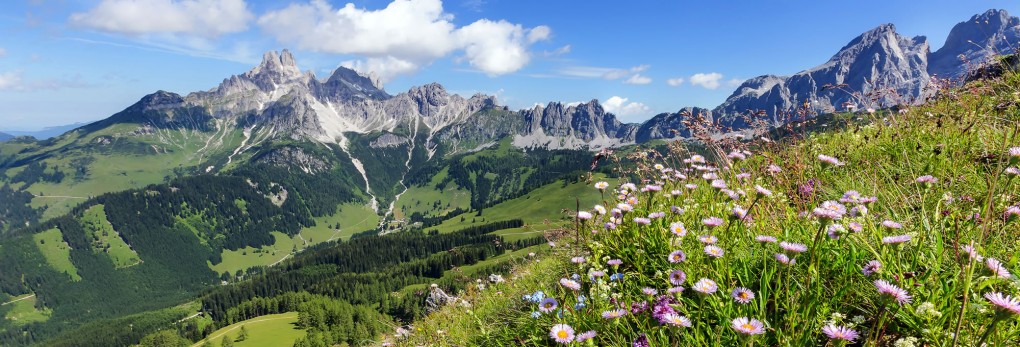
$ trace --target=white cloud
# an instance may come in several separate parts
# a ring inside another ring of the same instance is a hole
[[[726,82],[726,86],[731,87],[737,87],[743,84],[744,80],[734,78],[732,79],[731,79]]]
[[[639,74],[635,74],[631,76],[631,77],[624,81],[624,83],[629,84],[643,85],[648,84],[652,82],[652,79],[646,76],[643,76]]]
[[[546,57],[554,57],[566,54],[571,52],[572,48],[572,46],[568,44],[556,49],[557,50],[549,51],[544,51],[542,55]]]
[[[724,75],[716,72],[711,73],[698,73],[690,76],[689,80],[692,85],[702,86],[707,89],[716,89],[720,86],[720,82]]]
[[[0,73],[0,90],[16,90],[21,84],[22,77],[20,72],[16,71],[12,71],[4,73]]]
[[[636,102],[628,102],[629,98],[624,98],[617,96],[613,96],[602,103],[603,108],[608,112],[615,114],[622,117],[633,116],[638,116],[647,114],[649,112],[650,108],[642,103]]]
[[[676,77],[678,78],[673,78],[667,79],[666,83],[670,86],[676,87],[681,85],[684,83],[685,79],[681,77]]]
[[[161,34],[182,34],[208,38],[246,30],[249,23],[254,17],[244,0],[103,0],[100,4],[86,12],[72,14],[69,21],[73,24],[108,32],[132,35]]]
[[[613,80],[619,79],[633,74],[635,75],[639,73],[648,69],[651,65],[640,65],[627,69],[613,69],[603,74],[602,78]]]
[[[462,59],[475,68],[492,76],[514,72],[526,65],[531,59],[530,45],[550,38],[551,30],[545,26],[529,28],[502,20],[496,21],[482,19],[459,28],[451,22],[453,16],[444,12],[441,0],[395,0],[383,9],[373,10],[359,8],[350,3],[336,10],[324,0],[314,0],[308,3],[292,4],[281,10],[268,12],[259,18],[258,23],[263,30],[281,43],[302,49],[326,53],[358,55],[366,61],[365,66],[373,65],[382,70],[374,71],[385,80],[396,76],[388,72],[407,73],[457,51],[463,51]]]
[[[89,87],[91,85],[83,81],[81,77],[77,75],[70,78],[57,79],[53,78],[47,79],[29,80],[25,80],[21,71],[16,70],[0,73],[0,91],[8,91],[27,92],[39,90],[55,90],[67,88],[76,88]]]

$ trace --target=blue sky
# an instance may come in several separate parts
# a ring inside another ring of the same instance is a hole
[[[714,107],[724,100],[741,80],[764,74],[790,74],[822,63],[858,34],[884,23],[894,23],[902,36],[927,35],[933,52],[941,46],[952,26],[990,8],[1004,9],[1016,16],[1020,11],[1017,1],[789,1],[656,1],[388,0],[346,1],[316,0],[32,0],[3,2],[0,17],[0,130],[25,130],[102,119],[125,108],[147,94],[160,89],[183,94],[213,88],[228,76],[245,72],[259,62],[264,51],[288,48],[295,54],[299,67],[324,78],[339,65],[374,71],[384,79],[386,90],[394,95],[416,85],[437,81],[456,94],[484,93],[497,95],[502,103],[516,109],[550,101],[573,102],[597,99],[626,122],[638,122],[661,112],[674,112],[685,106]]]

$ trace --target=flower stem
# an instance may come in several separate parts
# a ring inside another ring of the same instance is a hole
[[[991,334],[994,330],[999,321],[1002,319],[1003,315],[997,314],[989,326],[976,345],[977,346],[983,346],[985,341]]]

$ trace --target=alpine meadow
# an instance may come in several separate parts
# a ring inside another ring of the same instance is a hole
[[[0,26],[10,38],[0,44],[0,209],[0,346],[295,346],[1020,346],[1020,21],[1011,2],[868,3],[855,6],[804,1],[753,3],[603,3],[407,0],[368,1],[296,0],[99,0],[78,2],[35,1],[5,4]]]

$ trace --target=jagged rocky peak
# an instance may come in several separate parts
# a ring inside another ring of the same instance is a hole
[[[1009,15],[1008,11],[993,9],[974,16],[966,21],[956,24],[950,32],[943,47],[931,54],[928,72],[943,78],[957,78],[966,74],[971,69],[987,62],[988,58],[996,55],[1013,53],[1020,41],[1020,18]]]
[[[316,87],[316,94],[319,98],[333,102],[340,102],[349,101],[353,99],[366,99],[381,100],[390,98],[390,95],[385,92],[377,81],[368,76],[360,74],[356,71],[342,66],[337,68],[329,78],[325,82],[320,84],[314,83]]]
[[[170,107],[174,107],[179,105],[185,100],[182,96],[178,94],[161,90],[159,90],[143,97],[134,105],[143,110],[149,110]]]
[[[280,85],[289,84],[295,81],[303,82],[307,82],[306,77],[297,66],[293,55],[285,48],[280,54],[275,51],[266,52],[263,56],[262,62],[254,68],[243,74],[243,77],[257,85],[261,90],[269,92],[277,89]]]

